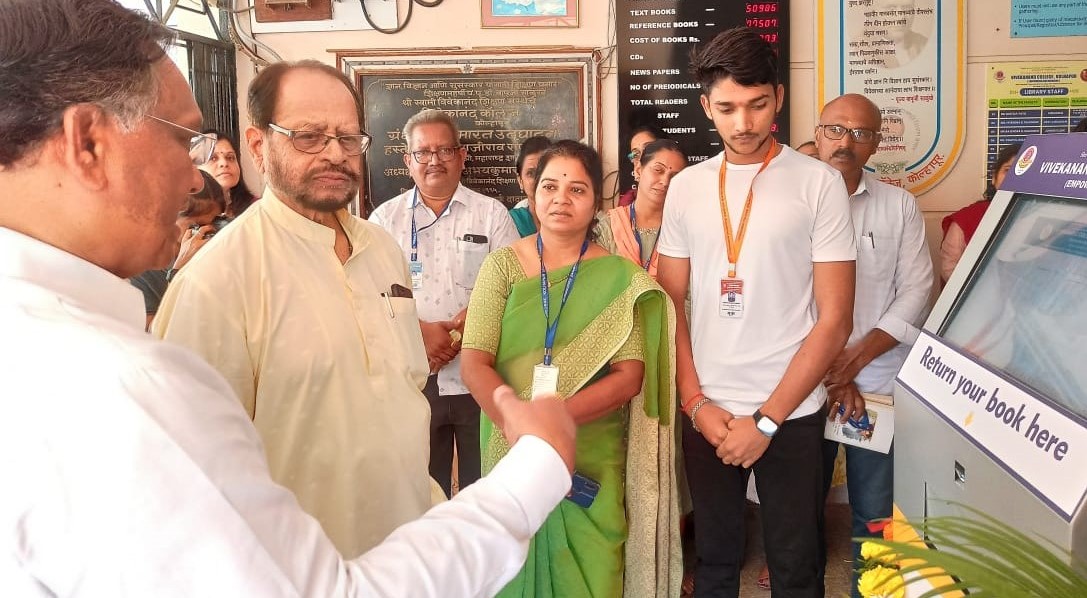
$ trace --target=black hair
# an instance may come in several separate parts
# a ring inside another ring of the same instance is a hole
[[[165,26],[109,0],[6,0],[0,7],[0,88],[3,98],[0,109],[0,167],[11,165],[25,158],[61,126],[64,111],[75,104],[95,104],[117,119],[123,128],[131,130],[147,114],[157,101],[158,81],[154,71],[155,65],[166,57],[163,49],[174,41],[176,35]]]
[[[537,167],[537,186],[541,175],[550,161],[554,158],[559,157],[573,158],[580,162],[589,176],[594,196],[594,211],[599,212],[603,206],[603,168],[600,156],[594,149],[578,141],[566,139],[554,142],[549,148],[544,151],[539,160]]]
[[[240,155],[239,146],[234,139],[226,135],[215,129],[208,128],[201,131],[203,134],[215,134],[218,140],[226,140],[233,148],[239,164],[239,175],[237,184],[227,192],[229,196],[226,198],[227,204],[226,211],[234,217],[238,216],[243,212],[255,201],[256,197],[249,189],[241,175],[240,166]]]
[[[634,137],[641,133],[647,133],[653,136],[654,140],[669,139],[669,135],[659,126],[652,124],[641,124],[632,128],[630,132],[630,138],[632,141]]]
[[[226,203],[224,190],[214,177],[201,169],[200,173],[204,182],[203,187],[198,191],[190,194],[187,199],[186,203],[179,213],[180,217],[190,216],[202,210],[197,210],[206,202],[214,202],[220,214],[225,211]]]
[[[653,156],[662,151],[673,151],[678,153],[683,157],[685,164],[687,161],[687,156],[682,150],[678,141],[671,139],[658,139],[645,145],[642,149],[639,160],[641,165],[645,166],[649,163]]]
[[[551,140],[545,136],[538,135],[530,137],[523,142],[520,148],[518,156],[516,160],[516,171],[519,176],[522,174],[523,166],[525,161],[528,156],[541,153],[552,145]]]
[[[274,117],[279,97],[282,91],[281,81],[289,71],[301,69],[310,70],[323,73],[341,82],[351,95],[360,127],[363,122],[363,108],[361,98],[358,91],[347,76],[336,68],[313,59],[305,59],[294,62],[277,62],[266,67],[251,81],[248,91],[248,108],[251,124],[262,130],[267,130]]]
[[[990,169],[989,178],[986,189],[983,195],[985,199],[992,199],[997,190],[994,186],[993,181],[997,173],[1003,165],[1008,163],[1016,158],[1021,148],[1021,144],[1013,144],[1007,145],[1000,149]]]
[[[703,93],[709,94],[711,89],[718,81],[731,78],[739,85],[749,87],[769,84],[776,89],[779,82],[778,58],[771,45],[753,30],[746,27],[736,27],[721,32],[705,45],[692,49],[690,65],[691,74],[702,87]]]
[[[1077,125],[1073,128],[1071,132],[1087,132],[1087,117],[1085,117],[1079,121]]]

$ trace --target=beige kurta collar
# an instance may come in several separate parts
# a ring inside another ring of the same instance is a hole
[[[303,238],[333,248],[335,243],[335,231],[327,226],[313,221],[303,216],[284,203],[272,188],[266,186],[262,200],[255,204],[265,211],[271,220],[289,232]],[[370,233],[361,223],[359,219],[355,218],[344,208],[336,212],[336,216],[349,238],[356,253],[364,249],[370,242]]]

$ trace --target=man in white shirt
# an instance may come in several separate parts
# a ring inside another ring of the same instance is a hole
[[[784,99],[774,50],[751,29],[737,28],[720,33],[691,60],[703,92],[702,105],[724,143],[724,152],[677,175],[669,189],[659,244],[659,281],[678,306],[690,291],[692,310],[690,320],[677,309],[677,388],[685,414],[684,451],[696,527],[695,596],[737,596],[744,549],[744,499],[748,475],[755,470],[773,596],[823,596],[821,456],[825,391],[820,382],[849,335],[852,317],[855,249],[847,196],[839,173],[774,141],[770,130]]]
[[[209,157],[215,139],[197,134],[202,118],[182,75],[162,50],[174,39],[170,30],[108,0],[9,0],[0,15],[0,178],[0,377],[4,382],[0,423],[0,594],[18,596],[492,596],[522,567],[530,537],[570,487],[574,425],[557,399],[521,403],[509,388],[496,393],[513,450],[485,480],[416,521],[397,529],[381,545],[354,561],[345,561],[313,518],[304,513],[291,493],[271,480],[260,439],[226,381],[191,352],[144,334],[142,296],[124,278],[162,264],[178,233],[174,222],[189,193],[202,184],[195,166]],[[352,493],[365,494],[373,489],[358,485]]]
[[[397,241],[410,265],[412,285],[431,374],[423,391],[431,407],[429,473],[450,496],[453,450],[456,445],[459,488],[463,488],[480,478],[479,420],[480,409],[461,379],[459,349],[469,297],[484,258],[491,252],[517,240],[520,236],[506,208],[497,200],[472,191],[459,183],[468,151],[461,144],[459,130],[451,116],[440,110],[426,109],[409,118],[402,131],[407,148],[403,158],[416,186],[376,207],[369,221],[382,227]]]
[[[857,247],[857,279],[852,332],[847,343],[832,364],[826,378],[830,407],[829,417],[837,417],[845,425],[862,425],[867,408],[863,394],[892,395],[894,379],[919,333],[933,285],[933,268],[926,240],[924,222],[915,197],[902,188],[884,183],[862,168],[880,144],[881,116],[878,106],[860,94],[846,94],[828,103],[823,110],[814,136],[820,159],[841,172],[848,191]],[[893,448],[886,454],[845,444],[849,501],[852,511],[852,537],[881,536],[883,524],[891,517],[893,497]],[[829,488],[838,442],[824,440],[824,488]],[[854,562],[859,556],[859,544],[854,543]],[[853,595],[860,598],[854,578]]]

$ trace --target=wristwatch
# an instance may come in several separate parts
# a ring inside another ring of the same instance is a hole
[[[760,410],[756,410],[753,415],[756,427],[762,434],[771,439],[777,432],[780,426],[770,418],[762,414]]]

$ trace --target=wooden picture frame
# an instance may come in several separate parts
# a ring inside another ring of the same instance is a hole
[[[360,194],[360,214],[365,214],[383,202],[414,186],[403,160],[407,147],[401,131],[408,118],[423,109],[436,108],[450,113],[461,130],[461,143],[468,148],[468,160],[461,181],[468,187],[511,206],[523,196],[516,180],[515,163],[522,142],[533,135],[578,139],[599,150],[600,96],[597,65],[592,48],[560,48],[505,51],[488,50],[378,51],[337,51],[337,64],[359,89],[363,104],[363,128],[374,138],[366,158],[367,180]]]
[[[579,9],[578,0],[532,0],[528,1],[508,0],[481,0],[481,28],[575,28],[579,26]]]

